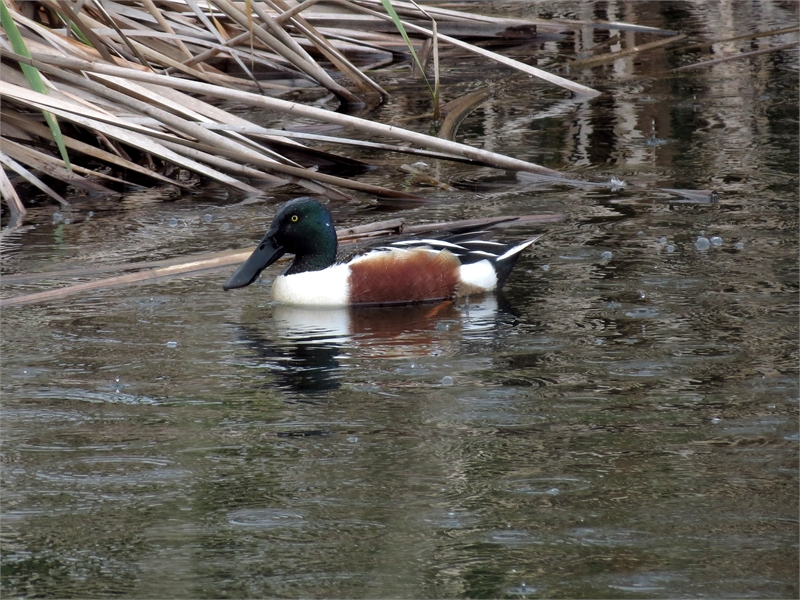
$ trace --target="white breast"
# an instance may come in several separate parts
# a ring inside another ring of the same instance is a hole
[[[313,271],[287,275],[282,274],[276,278],[272,288],[272,297],[275,302],[286,304],[326,306],[346,306],[349,302],[349,267],[345,264],[339,264],[320,271]]]

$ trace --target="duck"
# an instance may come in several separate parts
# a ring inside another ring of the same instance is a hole
[[[540,235],[515,244],[508,244],[476,238],[476,233],[462,233],[440,238],[419,238],[405,239],[368,249],[347,259],[337,260],[338,240],[331,213],[325,205],[312,197],[300,197],[289,201],[281,207],[259,245],[222,286],[225,291],[249,286],[257,280],[261,272],[287,253],[295,255],[290,264],[272,283],[272,299],[275,303],[301,306],[340,307],[360,305],[391,305],[441,301],[496,291],[502,287],[522,252],[536,242]]]

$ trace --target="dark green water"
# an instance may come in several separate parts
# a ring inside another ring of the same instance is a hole
[[[592,102],[571,102],[555,88],[461,57],[452,57],[444,91],[454,96],[497,78],[497,93],[463,123],[459,139],[597,181],[624,180],[627,187],[576,189],[461,165],[431,163],[431,172],[459,188],[454,193],[420,188],[396,167],[412,159],[388,155],[366,156],[382,166],[361,180],[424,192],[432,202],[399,209],[378,208],[367,199],[330,205],[341,226],[400,216],[411,222],[537,212],[563,214],[562,222],[504,230],[506,240],[548,233],[519,263],[503,295],[456,306],[307,312],[273,307],[267,299],[274,268],[255,287],[223,293],[227,271],[104,291],[2,311],[2,593],[7,597],[585,597],[589,598],[798,597],[798,59],[796,50],[768,54],[674,77],[658,74],[692,59],[660,50],[569,75],[608,93]],[[43,203],[31,208],[28,226],[2,239],[3,296],[45,289],[57,281],[13,282],[16,274],[112,265],[248,246],[260,239],[275,204],[241,205],[225,191],[208,188],[180,197],[167,190],[74,201],[68,212]],[[492,3],[494,12],[628,21],[683,30],[698,40],[729,37],[797,22],[797,5],[734,3],[731,8],[685,3],[641,2],[613,10],[612,3]],[[411,101],[406,69],[380,75],[394,102],[377,113],[383,121],[426,108]],[[573,42],[530,47],[545,69],[576,51]],[[714,189],[717,202],[675,196],[657,188]],[[755,49],[797,39],[787,36],[740,46]],[[584,47],[608,36],[587,31]]]

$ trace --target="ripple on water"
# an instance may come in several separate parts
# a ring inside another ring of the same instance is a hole
[[[234,526],[262,530],[270,530],[301,527],[305,524],[304,515],[298,511],[276,508],[248,508],[246,509],[239,509],[229,513],[227,519],[230,524]]]
[[[536,587],[529,585],[524,582],[517,586],[509,588],[504,593],[509,596],[520,597],[526,597],[532,595],[538,595],[539,591]]]
[[[639,319],[647,319],[652,318],[657,316],[661,313],[657,308],[653,307],[639,307],[626,311],[625,314],[626,316]]]
[[[49,470],[40,470],[36,472],[36,477],[42,480],[56,482],[63,484],[77,483],[83,488],[94,486],[100,487],[117,486],[133,486],[158,484],[162,485],[175,483],[187,477],[189,472],[180,468],[169,467],[172,461],[156,458],[128,456],[92,457],[58,461],[57,466]]]
[[[486,541],[490,543],[494,543],[509,547],[518,547],[546,543],[541,538],[527,531],[512,529],[501,530],[488,531]]]
[[[45,400],[60,400],[77,401],[98,404],[102,403],[117,404],[140,405],[153,405],[158,404],[158,400],[149,396],[132,394],[124,392],[116,388],[113,384],[109,387],[109,391],[93,391],[82,389],[73,389],[58,387],[41,388],[32,392],[35,397]]]
[[[15,422],[21,424],[28,424],[61,423],[65,422],[74,423],[81,422],[87,420],[87,415],[79,411],[73,410],[54,408],[16,408],[4,407],[0,412],[0,416],[8,423]]]
[[[519,394],[518,390],[510,387],[492,389],[487,387],[481,396],[472,395],[460,396],[440,412],[436,418],[445,423],[469,424],[474,426],[507,427],[511,426],[520,427],[539,424],[545,419],[541,415],[525,415],[524,397]],[[509,381],[507,375],[504,380]]]
[[[537,496],[557,496],[563,494],[569,494],[589,489],[591,484],[587,481],[580,478],[568,476],[544,476],[540,477],[529,477],[513,478],[508,480],[502,484],[502,488],[507,492]]]
[[[5,377],[12,379],[26,381],[35,379],[39,377],[52,377],[54,369],[46,368],[32,367],[28,366],[28,367],[16,369],[5,374]]]
[[[647,593],[654,593],[662,591],[668,586],[672,589],[676,579],[675,575],[667,573],[636,573],[638,574],[620,576],[613,579],[608,587],[619,590],[636,594]]]
[[[600,546],[642,546],[647,544],[653,536],[645,532],[627,529],[606,529],[586,527],[573,529],[567,533],[567,537],[572,541],[581,545]]]
[[[480,521],[480,517],[471,511],[465,510],[449,510],[445,509],[423,513],[422,518],[423,523],[427,526],[446,530],[461,529],[476,526]]]
[[[254,537],[267,536],[271,540],[277,540],[289,545],[315,543],[321,546],[329,542],[332,546],[337,547],[349,540],[362,542],[366,540],[379,538],[385,536],[385,526],[379,522],[346,517],[342,518],[332,514],[310,514],[309,512],[292,509],[269,507],[236,509],[228,513],[226,518],[228,526],[244,531],[249,531]]]
[[[676,369],[674,364],[660,363],[653,361],[644,361],[642,362],[629,362],[616,364],[614,368],[609,370],[609,374],[626,377],[652,377],[657,376],[661,377]]]

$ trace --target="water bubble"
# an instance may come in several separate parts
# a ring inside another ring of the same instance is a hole
[[[168,225],[171,227],[175,227],[178,225],[178,221],[177,218],[172,217],[168,222]]]
[[[212,222],[213,218],[214,217],[210,214],[205,214],[203,217],[203,221],[207,223],[208,223]]]
[[[222,223],[221,228],[222,230],[226,230],[229,229],[230,225],[230,223],[226,222],[224,223]]]
[[[120,377],[118,376],[115,377],[115,382],[118,383],[119,383],[120,379]]]
[[[699,251],[704,251],[709,249],[711,245],[710,241],[705,237],[701,236],[696,239],[695,246]]]
[[[700,230],[699,233],[700,236],[705,236],[705,230]]]
[[[608,261],[612,259],[613,255],[613,253],[609,251],[604,251],[601,255],[601,260]]]
[[[545,264],[541,266],[541,269],[544,271],[549,271],[550,267],[549,265]]]
[[[171,348],[175,348],[178,346],[178,342],[174,341],[168,341],[166,344],[167,347]]]
[[[637,236],[643,236],[644,234],[644,232],[642,231],[638,231],[637,234]]]
[[[670,244],[671,245],[667,245],[665,249],[667,253],[673,253],[675,250],[675,246]]]
[[[347,440],[352,443],[358,443],[359,439],[358,436],[353,435],[347,437]]]
[[[667,238],[666,237],[662,237],[659,239],[659,243],[664,244],[668,243],[667,242]]]
[[[717,247],[721,246],[723,243],[723,239],[719,236],[713,236],[710,238],[710,242],[712,246]]]
[[[65,218],[63,221],[64,224],[69,224],[71,223],[71,219],[69,218]]]
[[[441,381],[441,385],[446,386],[450,386],[454,384],[454,380],[453,377],[448,375],[449,376],[444,376]]]
[[[63,216],[61,212],[56,212],[52,215],[52,219],[53,223],[57,223],[63,220]]]
[[[744,248],[744,243],[740,241],[741,242],[737,242],[734,246],[736,250],[743,250]]]
[[[710,419],[712,424],[716,424],[720,423],[722,419],[718,417],[715,416]]]
[[[90,218],[94,216],[94,212],[93,211],[89,211],[87,215],[87,218]]]

